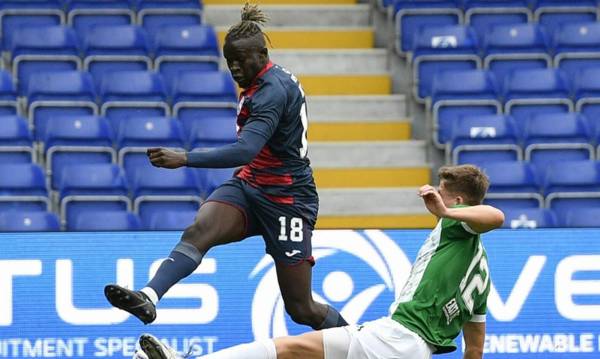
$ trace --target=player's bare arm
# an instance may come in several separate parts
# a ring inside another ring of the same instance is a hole
[[[463,328],[463,334],[465,342],[465,350],[464,354],[463,359],[481,359],[483,356],[483,350],[485,335],[485,322],[466,322]]]
[[[152,165],[156,167],[161,167],[165,168],[174,169],[185,166],[187,163],[187,154],[184,152],[178,152],[171,150],[163,148],[150,148],[147,150],[147,154]]]
[[[448,193],[444,193],[442,188],[442,193],[434,187],[430,185],[424,185],[419,190],[419,194],[424,200],[426,207],[431,213],[440,218],[447,218],[466,222],[470,228],[479,233],[483,233],[500,227],[504,221],[504,214],[500,210],[488,205],[478,205],[467,207],[450,207],[450,205],[463,203],[459,196],[454,196]]]

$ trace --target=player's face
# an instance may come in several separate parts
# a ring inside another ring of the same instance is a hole
[[[247,88],[266,64],[268,60],[267,49],[263,47],[257,46],[257,42],[252,39],[241,39],[228,42],[226,42],[223,49],[225,59],[235,81],[240,87]]]
[[[441,181],[441,182],[438,188],[438,191],[441,197],[443,202],[446,207],[451,207],[463,203],[462,197],[456,195],[446,190],[445,185],[445,181]]]

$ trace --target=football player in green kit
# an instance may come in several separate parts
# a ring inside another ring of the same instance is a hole
[[[209,359],[235,358],[276,359],[300,358],[331,359],[381,359],[385,358],[406,359],[431,358],[432,354],[448,353],[457,349],[454,340],[462,329],[465,342],[464,359],[482,359],[485,334],[486,304],[490,286],[490,273],[486,254],[480,239],[480,234],[500,227],[504,220],[503,212],[493,207],[481,204],[489,185],[488,177],[477,167],[469,165],[443,167],[439,171],[440,184],[437,189],[429,185],[422,186],[418,192],[428,210],[439,219],[435,227],[419,251],[408,279],[401,292],[392,305],[388,316],[359,325],[352,325],[306,333],[301,335],[243,344],[201,357]],[[140,337],[141,351],[136,358],[163,359],[179,358],[176,352],[151,335],[145,334]]]

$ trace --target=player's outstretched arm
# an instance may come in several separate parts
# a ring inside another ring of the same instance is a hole
[[[208,168],[232,168],[248,164],[252,161],[264,146],[267,140],[264,136],[250,130],[243,130],[237,142],[229,145],[202,152],[178,152],[163,148],[151,148],[147,150],[147,154],[153,166],[173,169],[185,166],[191,167]]]
[[[483,356],[483,351],[485,335],[485,322],[467,322],[463,328],[463,333],[465,344],[465,350],[464,354],[463,359],[481,359]]]
[[[448,208],[445,204],[440,194],[433,186],[425,185],[420,188],[419,194],[423,199],[428,210],[433,214],[440,218],[447,218],[465,222],[470,228],[479,233],[483,233],[500,227],[504,221],[504,216],[503,212],[496,208],[488,205],[479,205],[467,207],[460,207]]]

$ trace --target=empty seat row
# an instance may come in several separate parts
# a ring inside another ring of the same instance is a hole
[[[149,218],[142,218],[138,214],[125,210],[96,210],[85,211],[74,216],[74,223],[68,223],[64,229],[68,231],[124,231],[147,230],[182,230],[193,223],[197,210],[175,210],[171,209],[163,212],[156,212]],[[61,231],[60,219],[55,213],[46,211],[11,210],[0,213],[0,232]]]
[[[531,25],[495,27],[486,43],[485,53],[481,53],[477,42],[469,28],[457,26],[451,27],[434,27],[422,29],[411,57],[414,92],[417,100],[422,101],[431,94],[431,85],[438,71],[456,71],[483,68],[491,70],[500,81],[504,81],[513,70],[554,68],[561,68],[570,78],[575,77],[580,68],[600,65],[600,23],[569,24],[563,28],[565,32],[560,34],[560,47],[556,47],[556,53],[548,53],[545,43],[539,35],[539,29]]]
[[[596,206],[588,207],[584,206],[570,208],[566,211],[563,216],[557,216],[555,212],[551,209],[543,208],[504,208],[505,221],[502,228],[523,229],[548,228],[563,227],[573,228],[582,227],[600,227],[600,207]]]
[[[504,86],[500,87],[493,72],[484,70],[440,71],[436,76],[431,87],[432,96],[429,100],[429,111],[434,127],[434,141],[441,149],[450,139],[452,126],[464,117],[504,114],[511,115],[520,129],[530,118],[539,114],[580,112],[588,118],[591,129],[595,132],[597,115],[600,110],[600,89],[598,80],[600,76],[600,67],[583,67],[571,82],[562,70],[548,69],[514,70],[505,79]],[[462,86],[455,86],[458,82]]]
[[[56,196],[49,192],[48,182],[53,180],[46,177],[42,168],[34,164],[10,164],[0,165],[0,205],[2,211],[13,210],[25,210],[44,211],[52,208],[53,197],[57,197],[55,207],[59,207],[62,223],[76,223],[75,219],[80,213],[99,210],[132,210],[143,218],[149,218],[155,213],[178,208],[184,210],[196,210],[204,197],[232,175],[232,169],[216,169],[212,170],[183,168],[178,170],[169,170],[152,167],[146,158],[144,164],[126,164],[127,171],[113,164],[76,162],[70,165],[65,165],[58,182]]]
[[[234,118],[236,114],[237,102],[236,88],[230,74],[225,72],[202,72],[192,71],[182,72],[168,82],[160,74],[146,71],[119,71],[107,73],[100,78],[98,91],[91,75],[85,72],[71,71],[39,72],[32,75],[25,102],[27,117],[31,128],[35,129],[36,139],[40,141],[45,132],[45,125],[51,117],[100,115],[108,118],[116,133],[119,128],[120,121],[125,118],[136,117],[176,117],[181,120],[186,131],[191,131],[195,121],[212,117],[224,118]],[[21,112],[9,74],[0,72],[0,115],[12,115]]]
[[[533,11],[526,0],[509,0],[505,1],[489,0],[474,1],[464,5],[465,9],[454,1],[434,0],[395,0],[393,6],[389,7],[389,21],[395,23],[398,53],[403,55],[410,50],[410,45],[415,34],[419,29],[444,25],[456,25],[463,24],[471,26],[481,35],[494,26],[506,24],[522,24],[535,22],[547,28],[552,32],[564,24],[575,22],[592,22],[598,20],[598,8],[595,0],[569,1],[539,1],[533,5]]]
[[[479,163],[522,159],[541,167],[553,162],[580,159],[596,159],[600,153],[600,124],[596,118],[589,120],[583,115],[578,113],[549,113],[534,115],[517,125],[511,116],[503,115],[489,115],[460,117],[450,125],[449,138],[446,147],[447,162],[456,164],[469,163]]]
[[[566,161],[559,163],[549,164],[543,173],[538,168],[526,162],[513,161],[482,164],[484,170],[490,178],[490,187],[485,202],[503,209],[514,208],[551,208],[560,218],[565,218],[568,211],[574,208],[583,207],[600,207],[600,162],[594,161]]]
[[[202,21],[202,2],[195,0],[171,0],[167,1],[155,0],[126,1],[120,0],[79,0],[55,1],[33,0],[35,1],[9,0],[0,2],[0,38],[4,38],[3,44],[6,45],[14,30],[27,26],[71,25],[79,32],[96,25],[127,25],[140,24],[148,31],[152,33],[159,31],[160,27],[167,25],[199,25]]]
[[[81,70],[90,72],[95,77],[100,77],[107,72],[121,70],[155,70],[170,78],[176,76],[179,71],[215,71],[219,69],[219,52],[216,36],[213,28],[209,26],[181,26],[177,25],[163,28],[151,42],[143,29],[133,26],[107,26],[95,27],[84,33],[81,43],[71,28],[58,26],[23,28],[15,31],[8,46],[10,53],[10,66],[20,95],[24,95],[31,74],[41,71]]]

